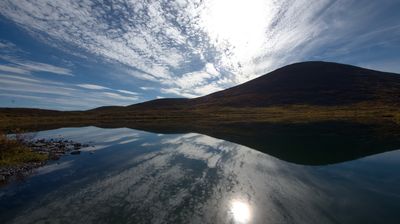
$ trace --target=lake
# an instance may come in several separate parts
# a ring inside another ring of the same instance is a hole
[[[276,129],[269,134],[256,127],[257,132],[264,134],[259,138],[252,138],[243,131],[243,136],[237,136],[234,131],[221,133],[216,130],[210,131],[210,136],[193,132],[182,133],[160,132],[156,133],[128,128],[101,128],[90,126],[75,128],[62,128],[37,132],[36,138],[63,138],[91,145],[79,155],[67,155],[40,168],[31,176],[0,187],[0,223],[227,223],[400,223],[400,150],[395,150],[396,143],[382,138],[372,142],[368,136],[361,137],[347,136],[336,137],[330,134],[296,138],[285,129],[278,129],[292,137],[287,138]],[[383,149],[366,149],[378,141],[391,142],[390,147]],[[308,142],[302,146],[302,139]]]

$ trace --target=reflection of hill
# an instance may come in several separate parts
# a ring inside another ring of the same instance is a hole
[[[166,126],[152,126],[140,125],[132,128],[138,128],[147,131],[166,133],[181,132],[195,132],[237,143],[251,148],[289,162],[307,165],[323,165],[337,163],[351,160],[392,150],[400,149],[400,130],[396,130],[395,127],[385,126],[380,126],[341,122],[330,122],[328,123],[286,124],[268,124],[258,123],[232,124],[223,126],[205,127],[181,127],[169,128]]]
[[[373,125],[356,123],[342,122],[306,123],[293,124],[249,123],[241,123],[218,125],[210,125],[192,124],[184,122],[180,123],[165,122],[117,123],[97,123],[85,123],[80,126],[87,126],[91,125],[106,128],[116,128],[125,127],[164,134],[193,132],[207,135],[240,144],[289,162],[307,165],[323,165],[337,163],[352,160],[371,155],[393,150],[400,149],[400,131],[397,127],[390,124],[382,125]],[[40,125],[40,129],[30,127],[30,130],[41,130],[72,126],[76,127],[78,125],[59,124],[46,127]]]

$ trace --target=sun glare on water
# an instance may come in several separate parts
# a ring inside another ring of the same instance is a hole
[[[230,212],[233,217],[234,222],[237,223],[249,223],[251,218],[250,206],[244,202],[238,201],[234,200],[236,201],[232,201],[230,209]]]

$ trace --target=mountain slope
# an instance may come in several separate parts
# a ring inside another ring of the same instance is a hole
[[[192,100],[197,104],[204,104],[218,106],[241,107],[260,107],[280,105],[307,104],[308,105],[344,105],[370,101],[384,103],[396,104],[400,103],[400,75],[392,73],[381,72],[343,64],[324,62],[304,62],[286,66],[255,79],[229,89],[218,92]]]
[[[187,108],[200,107],[261,107],[291,105],[303,105],[334,106],[347,105],[367,102],[377,104],[389,104],[391,105],[400,103],[400,74],[376,71],[349,65],[327,62],[303,62],[286,66],[247,82],[237,86],[201,97],[192,99],[160,99],[129,106],[129,108],[134,109],[140,107],[141,109],[150,108],[176,108],[183,107]]]

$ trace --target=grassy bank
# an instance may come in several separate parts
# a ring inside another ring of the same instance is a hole
[[[364,123],[387,123],[400,124],[400,108],[394,106],[371,104],[361,104],[342,106],[322,106],[300,105],[281,106],[253,108],[231,108],[227,107],[209,108],[204,107],[192,108],[169,108],[138,110],[121,107],[110,110],[98,111],[70,112],[48,112],[42,113],[39,111],[30,112],[28,108],[21,111],[10,110],[8,111],[0,111],[0,130],[9,130],[13,128],[24,128],[46,126],[61,126],[59,125],[73,126],[94,125],[107,123],[124,122],[134,123],[137,122],[145,122],[150,123],[155,122],[178,123],[187,122],[201,124],[213,125],[242,122],[296,123],[308,123],[328,121],[344,121]]]
[[[9,166],[14,166],[32,162],[42,162],[48,159],[48,156],[33,151],[28,147],[24,144],[23,140],[19,139],[11,139],[7,137],[4,133],[0,133],[0,167]]]

